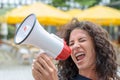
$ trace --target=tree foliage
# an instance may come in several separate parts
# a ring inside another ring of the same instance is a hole
[[[69,0],[52,0],[52,5],[56,7],[68,7],[70,6],[66,4],[66,1],[71,1]]]
[[[87,7],[93,6],[99,3],[101,0],[74,0],[79,3],[81,4],[79,5],[85,6],[89,6]]]
[[[112,7],[119,9],[120,9],[120,0],[111,0],[111,3],[109,4],[106,5]]]
[[[52,0],[52,3],[50,5],[54,6],[54,7],[66,7],[67,9],[70,9],[71,8],[71,5],[70,4],[66,4],[68,2],[72,1],[78,3],[81,6],[81,8],[91,7],[91,6],[98,5],[102,0]],[[112,7],[114,7],[114,8],[120,8],[120,5],[118,5],[118,1],[120,3],[120,0],[110,0],[110,3],[106,4],[107,6],[111,6],[111,4],[115,3],[116,5],[115,5],[114,6],[112,5]],[[117,4],[116,3],[117,3]]]
[[[120,0],[111,0],[111,2],[120,1]]]
[[[73,1],[79,3],[79,5],[83,7],[88,6],[88,7],[93,6],[99,3],[101,0],[72,0]],[[66,4],[66,2],[70,2],[71,0],[52,0],[51,6],[52,5],[56,7],[65,7],[70,8],[70,4]]]

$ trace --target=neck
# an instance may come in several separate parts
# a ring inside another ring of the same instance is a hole
[[[97,80],[97,74],[95,70],[93,69],[87,69],[83,70],[80,70],[79,73],[80,75],[84,76],[93,80]]]

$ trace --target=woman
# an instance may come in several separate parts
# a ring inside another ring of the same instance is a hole
[[[46,54],[42,54],[37,57],[33,64],[33,68],[32,70],[35,80],[120,80],[120,79],[116,72],[117,72],[117,67],[116,60],[115,51],[110,41],[109,42],[109,37],[107,32],[99,26],[93,23],[86,21],[80,22],[75,18],[69,23],[64,26],[65,27],[61,33],[59,33],[62,38],[64,38],[67,43],[71,49],[72,51],[71,56],[67,59],[63,61],[59,61],[58,64],[58,73],[59,75],[57,77],[57,70],[55,66],[52,62],[51,58],[49,58]]]

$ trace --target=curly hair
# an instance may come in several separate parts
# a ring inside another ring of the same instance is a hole
[[[95,44],[96,58],[96,70],[98,77],[99,80],[110,80],[110,78],[114,80],[120,80],[120,79],[116,72],[117,72],[117,67],[115,51],[113,46],[110,41],[108,33],[100,26],[91,22],[87,21],[83,21],[79,22],[75,17],[73,20],[64,26],[62,27],[64,27],[61,32],[60,30],[59,36],[65,39],[65,40],[68,46],[69,42],[69,39],[71,31],[77,28],[84,30],[89,33],[89,34],[93,40],[94,44]],[[78,75],[78,69],[77,67],[70,56],[69,58],[63,61],[59,61],[58,66],[58,68],[60,72],[60,76],[61,80],[72,80],[72,76],[73,78],[77,73]]]

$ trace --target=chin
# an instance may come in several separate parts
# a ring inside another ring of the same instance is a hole
[[[88,66],[84,65],[77,65],[77,66],[79,70],[83,70],[88,68]]]

